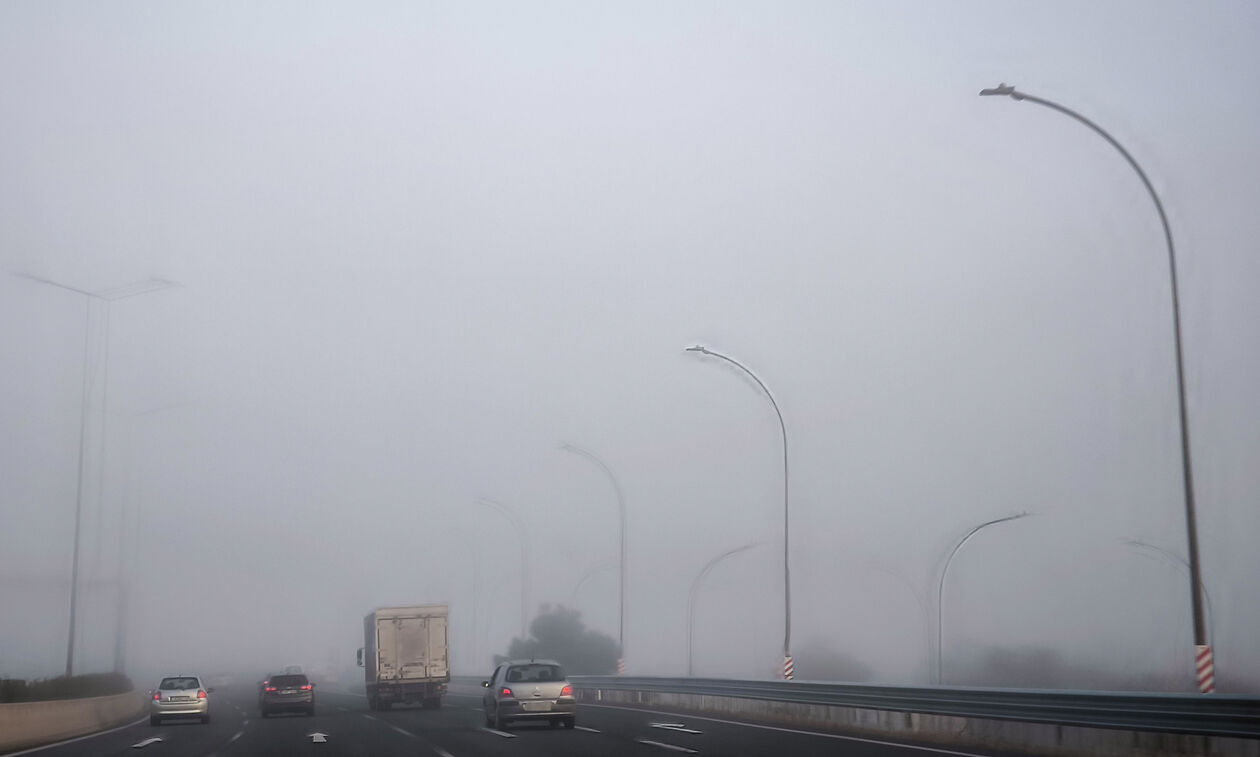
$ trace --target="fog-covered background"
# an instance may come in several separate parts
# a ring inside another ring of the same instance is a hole
[[[529,537],[528,604],[574,604],[593,628],[617,635],[617,571],[596,569],[617,561],[617,501],[598,466],[558,448],[565,441],[598,453],[617,474],[627,500],[626,668],[634,675],[685,673],[687,590],[705,562],[729,548],[760,544],[716,566],[696,597],[697,675],[773,677],[783,654],[782,472],[776,415],[756,385],[723,362],[682,352],[697,341],[756,370],[781,405],[790,442],[794,653],[802,676],[832,657],[858,661],[877,682],[927,682],[939,571],[951,546],[977,523],[1019,512],[1036,515],[982,531],[957,554],[945,585],[944,664],[955,675],[994,650],[1024,650],[1174,688],[1189,688],[1192,645],[1178,429],[1167,254],[1157,216],[1138,178],[1112,147],[1078,123],[1034,104],[975,95],[1000,80],[1082,111],[1126,144],[1161,192],[1176,239],[1202,555],[1221,690],[1260,691],[1260,509],[1259,105],[1260,5],[1140,1],[1100,3],[16,3],[0,6],[0,676],[43,677],[63,671],[85,361],[88,373],[77,671],[114,667],[121,588],[131,576],[122,659],[134,674],[352,664],[364,613],[376,605],[451,602],[455,672],[482,673],[519,629],[519,543],[508,519],[474,501],[488,497],[520,515]],[[178,285],[104,304],[24,275],[96,293],[156,277]]]

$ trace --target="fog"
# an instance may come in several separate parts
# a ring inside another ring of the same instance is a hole
[[[1260,297],[1260,213],[1258,6],[1247,2],[1091,3],[133,3],[5,2],[0,11],[0,514],[0,676],[47,677],[64,672],[82,423],[82,519],[75,671],[126,669],[140,680],[166,673],[352,666],[365,612],[382,605],[450,602],[454,672],[480,674],[520,630],[518,532],[485,498],[517,514],[528,536],[526,606],[575,605],[591,628],[618,635],[617,569],[619,544],[617,501],[609,477],[564,442],[594,452],[614,473],[626,500],[625,664],[630,675],[684,675],[688,589],[704,565],[729,548],[757,545],[715,566],[696,595],[694,671],[705,676],[775,677],[783,655],[783,460],[776,412],[755,382],[722,360],[683,351],[696,343],[739,360],[764,380],[781,408],[789,442],[793,651],[801,677],[833,657],[859,661],[874,682],[927,683],[934,658],[938,580],[949,550],[976,524],[1017,513],[1032,515],[978,532],[953,559],[943,591],[943,662],[954,680],[993,650],[1045,650],[1070,665],[1191,689],[1192,639],[1168,258],[1157,213],[1134,171],[1097,133],[1038,105],[976,94],[1003,81],[1078,110],[1114,134],[1149,174],[1167,209],[1175,242],[1201,555],[1220,690],[1260,692],[1260,508]],[[118,287],[157,279],[172,284],[120,299]]]

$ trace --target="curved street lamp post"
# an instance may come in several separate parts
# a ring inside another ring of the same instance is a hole
[[[783,678],[788,679],[794,678],[794,665],[790,650],[791,628],[791,592],[789,554],[789,485],[788,444],[785,424],[781,411],[773,395],[762,380],[747,367],[730,357],[699,345],[684,350],[715,357],[734,365],[754,380],[766,395],[775,410],[779,423],[782,437],[783,457],[783,498],[784,592],[784,634],[783,653],[784,659]]]
[[[1027,101],[1038,104],[1065,115],[1085,125],[1103,138],[1120,153],[1137,174],[1153,202],[1161,223],[1167,249],[1171,291],[1180,439],[1192,614],[1198,683],[1201,693],[1214,692],[1214,675],[1211,647],[1207,637],[1201,591],[1202,581],[1200,568],[1190,442],[1188,428],[1178,287],[1174,242],[1169,222],[1162,203],[1146,173],[1128,151],[1110,134],[1097,124],[1073,110],[1055,102],[1018,91],[1013,86],[1002,83],[998,87],[981,89],[980,96],[1008,96],[1017,101]]]
[[[616,476],[601,458],[588,450],[568,443],[562,443],[559,449],[584,457],[599,467],[610,481],[616,497],[619,515],[619,584],[618,599],[619,609],[618,632],[618,675],[625,675],[624,652],[625,589],[626,581],[626,508],[621,486]]]
[[[946,560],[942,570],[938,585],[937,618],[937,684],[943,684],[942,662],[943,658],[942,636],[943,598],[943,588],[949,567],[954,557],[963,545],[973,536],[984,528],[1002,523],[1027,517],[1030,513],[1022,513],[984,522],[974,527],[956,543]]]
[[[526,529],[520,518],[510,509],[498,502],[484,498],[477,498],[475,503],[493,510],[506,518],[512,525],[517,532],[520,549],[520,591],[520,629],[522,642],[527,639],[527,602],[526,595],[528,583],[528,546]]]
[[[693,676],[693,644],[694,630],[695,598],[701,582],[718,563],[741,552],[748,550],[758,545],[758,543],[751,543],[727,551],[711,559],[701,570],[693,581],[690,588],[688,598],[687,643],[687,673],[689,677]]]

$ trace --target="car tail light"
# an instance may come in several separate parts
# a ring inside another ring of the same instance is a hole
[[[572,689],[571,685],[565,685],[562,689],[560,693],[560,697],[572,696]]]
[[[302,685],[300,688],[303,690],[311,690],[312,686],[309,684],[305,684],[307,685]]]
[[[156,701],[160,701],[160,692],[154,692],[153,695],[153,700]]]
[[[513,693],[511,689],[506,687],[501,688],[500,697],[514,697]]]
[[[265,691],[268,692],[273,692],[277,691],[277,687],[267,686],[269,687],[265,687]]]
[[[199,690],[198,693],[198,699],[206,699],[206,692],[203,690]]]

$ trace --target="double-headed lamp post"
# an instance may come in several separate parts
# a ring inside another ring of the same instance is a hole
[[[624,648],[625,593],[626,577],[626,508],[621,486],[616,476],[608,466],[600,457],[585,449],[568,443],[562,443],[560,449],[584,457],[598,466],[611,483],[617,501],[619,516],[619,582],[618,661],[618,675],[625,675]]]
[[[84,348],[84,362],[80,417],[80,434],[77,469],[77,482],[72,560],[69,616],[65,676],[69,679],[73,674],[74,654],[76,627],[82,504],[84,489],[84,475],[88,398],[90,393],[89,372],[91,337],[91,305],[93,301],[103,302],[105,307],[104,360],[103,374],[106,394],[108,377],[109,323],[110,306],[113,302],[176,286],[173,282],[159,278],[148,279],[104,290],[86,290],[48,279],[28,274],[17,274],[23,278],[85,296],[87,302]],[[104,450],[105,432],[102,428],[102,453]],[[108,408],[103,407],[102,419],[107,416]],[[104,474],[102,465],[102,482]]]
[[[789,485],[788,444],[785,423],[779,407],[773,395],[762,380],[747,367],[730,357],[699,345],[684,350],[718,358],[736,366],[755,381],[765,394],[775,410],[781,430],[783,457],[783,495],[784,609],[783,678],[788,679],[794,678],[794,663],[790,651],[791,629],[791,590],[789,556]]]
[[[1168,218],[1161,201],[1146,173],[1128,151],[1110,134],[1097,124],[1077,112],[1055,102],[1018,91],[1014,86],[1003,83],[996,87],[980,90],[980,96],[1008,96],[1017,101],[1027,101],[1043,106],[1072,118],[1094,131],[1118,151],[1137,174],[1152,200],[1162,225],[1167,251],[1169,268],[1179,417],[1179,424],[1189,571],[1197,680],[1201,693],[1212,693],[1214,689],[1214,674],[1211,646],[1207,637],[1201,590],[1202,584],[1200,568],[1190,442],[1188,428],[1177,276],[1174,242]]]

